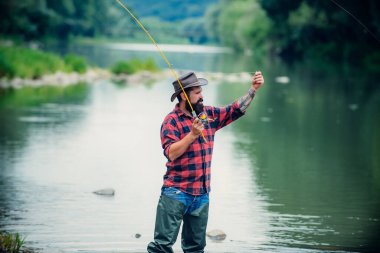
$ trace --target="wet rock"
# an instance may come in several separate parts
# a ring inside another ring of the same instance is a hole
[[[115,190],[112,188],[103,188],[105,189],[101,189],[93,192],[93,193],[98,195],[113,196],[115,194]]]
[[[140,238],[141,236],[141,234],[137,233],[135,234],[135,238]]]
[[[348,106],[350,110],[355,111],[359,108],[358,104],[351,104]]]
[[[285,76],[279,76],[275,78],[275,80],[277,83],[286,84],[290,82],[290,81],[289,77]]]
[[[221,241],[225,239],[226,237],[226,235],[222,230],[216,229],[209,231],[205,234],[212,240]]]
[[[262,117],[260,118],[261,122],[266,122],[264,123],[269,122],[271,121],[271,118],[267,117]]]

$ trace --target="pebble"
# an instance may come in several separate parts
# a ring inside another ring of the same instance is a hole
[[[100,195],[113,196],[115,194],[115,190],[112,188],[104,188],[106,189],[102,189],[92,192],[95,194]]]
[[[226,238],[226,234],[221,230],[219,229],[215,229],[213,230],[212,230],[206,233],[207,236],[212,240],[221,241],[225,239]]]
[[[277,83],[286,84],[290,82],[290,81],[289,77],[285,76],[279,76],[275,78],[275,80]]]

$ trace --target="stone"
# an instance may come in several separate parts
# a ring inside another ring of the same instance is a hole
[[[357,104],[351,104],[348,106],[350,110],[355,111],[359,108],[359,105]]]
[[[105,189],[101,189],[93,192],[93,193],[98,195],[113,196],[115,194],[115,190],[111,188],[103,188]]]
[[[212,240],[221,241],[225,239],[226,238],[226,234],[221,230],[219,229],[216,229],[209,231],[205,234]]]
[[[286,76],[279,76],[275,78],[275,80],[277,83],[286,84],[290,82],[290,78]]]

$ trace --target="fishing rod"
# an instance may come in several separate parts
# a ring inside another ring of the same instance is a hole
[[[170,69],[173,75],[178,82],[183,93],[184,93],[187,103],[188,103],[191,110],[192,115],[194,118],[198,118],[188,97],[178,76],[174,70],[171,63],[168,60],[161,49],[158,46],[154,39],[143,25],[123,3],[119,0],[114,0],[120,5],[124,8],[135,21],[140,27],[147,35],[148,37],[157,49],[164,60]],[[202,131],[201,133],[204,141],[207,143],[207,141]],[[202,119],[201,120],[203,123]]]
[[[350,12],[347,10],[342,6],[340,4],[333,0],[329,0],[333,3],[348,14],[358,23],[375,39],[380,43],[380,39],[373,33],[369,30],[369,28],[362,23],[359,19]]]

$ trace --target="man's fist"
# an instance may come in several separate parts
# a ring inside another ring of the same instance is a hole
[[[253,77],[252,81],[252,85],[255,90],[258,90],[264,83],[264,78],[261,72],[262,71],[256,71]]]
[[[191,131],[193,135],[197,136],[201,135],[202,131],[204,130],[204,126],[202,122],[197,118],[193,121],[192,126],[192,127]]]

